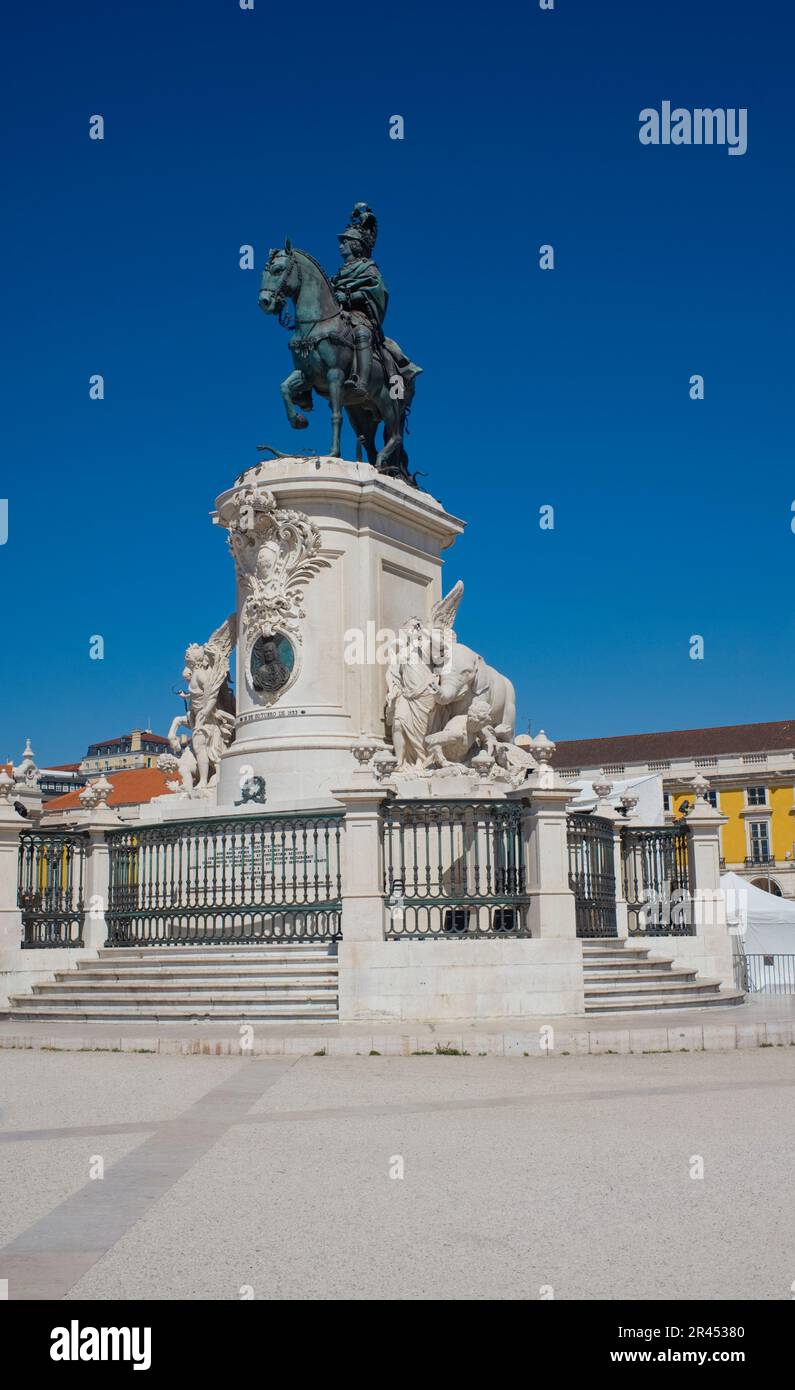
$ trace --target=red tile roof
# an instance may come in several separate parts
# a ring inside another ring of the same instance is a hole
[[[141,739],[167,745],[169,741],[167,737],[156,734],[150,731],[134,730],[115,737],[96,740],[92,740],[89,747],[97,747],[121,742],[132,738],[132,733],[135,732],[140,734]]]
[[[556,768],[597,767],[607,765],[697,757],[779,751],[795,751],[795,720],[639,734],[558,742],[552,761]]]
[[[108,800],[108,805],[117,807],[147,803],[155,797],[168,791],[166,784],[167,780],[173,780],[173,774],[166,774],[155,768],[142,768],[121,771],[107,774],[113,788]],[[79,797],[83,787],[52,799],[46,803],[46,812],[71,809],[83,809]]]

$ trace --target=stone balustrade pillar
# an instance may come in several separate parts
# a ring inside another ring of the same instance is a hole
[[[105,835],[106,824],[92,824],[82,826],[90,833],[86,860],[85,897],[85,916],[83,939],[85,947],[98,950],[105,945],[108,932],[106,916],[109,899],[110,852]]]
[[[106,778],[102,777],[89,784],[80,798],[84,808],[74,829],[86,831],[89,837],[86,859],[84,891],[85,915],[83,934],[84,947],[94,950],[104,947],[108,932],[106,917],[109,899],[110,854],[105,832],[122,824],[120,817],[107,803],[113,787]]]
[[[542,766],[530,775],[521,790],[508,794],[512,798],[531,797],[523,816],[527,892],[530,898],[529,913],[530,930],[533,937],[576,939],[575,899],[569,883],[567,829],[567,807],[572,795],[570,787],[562,786],[550,767]]]
[[[16,812],[11,799],[16,785],[4,770],[0,775],[0,950],[17,949],[21,946],[22,922],[17,900],[18,891],[19,834],[31,824]]]
[[[724,896],[720,888],[720,828],[728,819],[716,810],[706,799],[708,784],[704,778],[699,777],[692,779],[697,798],[686,819],[688,834],[688,862],[693,918],[697,933],[703,927],[726,927],[726,921]]]
[[[343,939],[345,943],[372,941],[383,942],[384,924],[384,877],[380,809],[387,795],[370,768],[366,767],[352,774],[349,786],[332,790],[332,795],[345,806],[345,824],[342,839],[342,867]]]

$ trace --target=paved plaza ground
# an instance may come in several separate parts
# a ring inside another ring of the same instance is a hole
[[[791,1197],[795,1122],[795,1047],[773,1047],[723,1053],[531,1057],[453,1056],[248,1058],[34,1050],[0,1051],[0,1280],[7,1279],[9,1298],[538,1299],[550,1286],[556,1299],[789,1299],[795,1275],[795,1214]]]

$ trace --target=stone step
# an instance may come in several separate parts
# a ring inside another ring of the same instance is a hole
[[[584,970],[588,972],[610,969],[621,971],[630,969],[657,968],[672,964],[672,958],[661,956],[630,956],[617,958],[610,957],[598,958],[585,958],[583,962]]]
[[[305,1020],[336,1021],[338,1016],[336,1001],[332,1004],[312,1003],[303,1006],[294,1002],[273,1005],[251,1004],[228,1006],[221,1004],[187,1004],[176,1006],[157,1003],[151,1006],[137,1005],[126,1008],[115,1003],[112,1007],[100,1004],[59,1006],[51,1004],[45,1007],[33,1008],[31,999],[26,999],[23,1006],[9,1011],[9,1017],[15,1020],[81,1022],[96,1021],[122,1022],[126,1020],[160,1022],[194,1020],[235,1021],[263,1021],[300,1022]]]
[[[653,1012],[659,1009],[672,1010],[684,1010],[717,1006],[738,1005],[742,1003],[745,997],[741,992],[732,990],[717,991],[713,993],[694,996],[690,994],[673,993],[666,995],[622,998],[619,1002],[609,996],[598,1000],[585,998],[585,1014],[610,1014],[628,1012]]]
[[[613,942],[612,947],[594,947],[585,940],[582,944],[582,959],[586,960],[605,959],[605,956],[610,956],[610,959],[625,960],[634,956],[644,956],[649,955],[650,947],[619,947]]]
[[[621,997],[625,995],[639,995],[655,993],[665,994],[673,991],[708,992],[719,987],[719,981],[697,977],[691,980],[682,980],[674,976],[661,981],[628,980],[619,984],[585,986],[586,997]]]
[[[34,992],[30,995],[11,996],[13,1006],[35,1004],[40,1001],[61,1004],[68,1001],[77,1005],[90,1002],[123,1004],[128,1000],[132,1004],[150,1000],[175,1003],[197,1001],[207,1004],[209,991],[203,990],[166,988],[158,990],[147,987],[139,991],[110,991],[103,988],[95,988],[90,990],[72,989],[42,984],[34,986]],[[276,986],[266,991],[247,983],[237,988],[222,988],[210,993],[209,1002],[265,1002],[293,999],[307,1000],[336,998],[336,984],[318,988],[302,984],[293,989]]]
[[[250,969],[229,965],[211,971],[210,966],[188,969],[184,966],[164,966],[159,970],[86,970],[56,970],[57,984],[78,984],[79,989],[94,986],[105,987],[115,983],[131,988],[137,984],[158,983],[162,980],[188,980],[200,987],[212,981],[242,980],[261,981],[266,984],[271,980],[338,980],[337,963],[327,959],[326,965],[286,966],[281,970],[263,965]]]
[[[649,939],[639,940],[635,938],[586,938],[581,938],[583,950],[593,952],[609,950],[622,952],[649,949]]]
[[[34,985],[31,993],[11,998],[8,1016],[15,1019],[68,1020],[207,1019],[230,1020],[274,1018],[283,1021],[307,1019],[330,1020],[338,1018],[338,964],[336,942],[271,942],[253,946],[221,945],[103,948],[98,956],[76,961],[76,969],[53,972],[54,979]]]
[[[585,991],[595,986],[616,984],[621,987],[625,982],[640,981],[663,981],[691,979],[696,980],[697,970],[684,967],[670,967],[656,966],[645,970],[641,967],[632,967],[618,972],[600,971],[588,972],[585,976]]]
[[[54,982],[42,982],[33,985],[34,994],[39,995],[43,993],[67,997],[96,995],[101,996],[139,996],[143,994],[179,993],[184,992],[200,994],[242,990],[251,993],[268,993],[274,990],[325,991],[338,989],[338,979],[334,974],[310,978],[299,976],[276,974],[265,978],[245,976],[196,980],[184,977],[149,980],[111,980],[95,982],[58,977]]]

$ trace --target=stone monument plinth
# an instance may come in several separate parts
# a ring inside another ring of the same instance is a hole
[[[463,524],[430,495],[368,465],[327,457],[274,459],[248,470],[218,501],[214,521],[227,531],[237,573],[236,717],[233,739],[221,757],[218,781],[218,807],[248,804],[253,786],[268,808],[291,810],[335,804],[331,789],[346,784],[355,765],[351,750],[362,737],[385,740],[386,650],[410,614],[425,621],[441,596],[442,553],[463,532]]]

